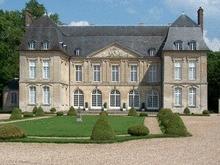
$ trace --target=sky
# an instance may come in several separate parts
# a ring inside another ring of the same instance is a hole
[[[209,48],[215,51],[220,51],[220,0],[61,0],[38,0],[38,2],[44,4],[49,14],[50,13],[58,13],[60,17],[61,22],[69,25],[76,26],[101,25],[137,25],[144,22],[144,25],[167,25],[173,22],[183,13],[184,13],[190,17],[197,23],[197,11],[200,6],[204,8],[204,19],[205,23],[204,28],[204,38]],[[25,3],[29,0],[0,0],[0,9],[7,10],[19,10],[25,7]]]

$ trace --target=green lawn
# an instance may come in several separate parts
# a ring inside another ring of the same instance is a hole
[[[28,136],[54,136],[61,137],[59,136],[68,137],[86,137],[91,135],[92,129],[98,117],[99,116],[82,116],[83,121],[82,123],[76,122],[76,117],[63,116],[61,117],[55,117],[44,119],[35,120],[29,121],[22,121],[14,123],[13,124],[23,128]],[[138,117],[118,116],[108,116],[108,118],[109,122],[114,130],[115,130],[116,134],[127,134],[127,130],[130,126],[138,124],[143,124],[144,120],[144,117]]]

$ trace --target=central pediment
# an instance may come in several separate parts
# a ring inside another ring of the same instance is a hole
[[[136,53],[132,51],[122,47],[120,45],[114,44],[109,46],[108,46],[96,52],[95,52],[88,57],[93,58],[136,58],[140,56]]]

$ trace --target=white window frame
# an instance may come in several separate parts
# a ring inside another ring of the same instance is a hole
[[[112,82],[120,82],[120,66],[118,64],[114,64],[112,65],[111,66],[111,78]],[[113,74],[115,74],[115,76],[117,75],[117,71],[118,73],[118,77],[116,77],[115,78],[115,80],[113,80],[113,76],[114,78]],[[113,67],[117,67],[119,69],[117,70],[113,70]]]
[[[83,68],[81,64],[76,64],[75,67],[75,78],[76,82],[82,82],[83,80]],[[82,69],[77,69],[77,67],[80,67]],[[81,74],[81,80],[79,80],[80,78],[79,74],[80,76]],[[78,74],[77,75],[77,73],[78,73]]]
[[[194,41],[193,41],[189,42],[189,44],[190,50],[195,51],[197,48],[197,43]]]
[[[43,98],[42,102],[43,100],[43,105],[50,105],[50,100],[51,102],[50,98],[51,94],[50,93],[50,87],[48,86],[44,86],[43,89]]]
[[[48,50],[49,48],[49,42],[48,41],[44,41],[42,44],[42,49],[44,50]]]
[[[130,82],[137,82],[138,80],[138,68],[137,64],[131,64],[130,67]],[[135,70],[131,69],[134,68],[133,67],[137,69]]]
[[[188,106],[191,107],[196,107],[196,88],[194,87],[190,87],[188,91]]]
[[[154,55],[155,57],[156,51],[154,48],[152,48],[150,49],[149,50],[149,56],[153,57]]]
[[[174,106],[177,107],[181,107],[182,105],[182,88],[178,87],[176,87],[175,86],[173,95],[174,99]]]
[[[135,100],[136,102],[135,97],[138,97],[138,106],[133,106],[135,109],[139,109],[140,107],[140,95],[138,91],[136,90],[131,90],[130,92],[129,90],[128,97],[128,108],[132,108],[130,100],[130,96],[131,97],[133,104],[134,105],[135,105]]]
[[[116,90],[113,90],[111,91],[109,97],[110,95],[109,100],[109,105],[110,109],[119,109],[120,111],[121,105],[121,95],[120,91]],[[118,104],[117,103],[117,97],[119,97],[119,106],[112,106],[111,103],[111,96],[114,95],[114,105]],[[115,93],[112,93],[113,92]]]
[[[196,80],[196,62],[194,61],[189,61],[188,64],[188,79],[194,81],[192,80]]]
[[[182,63],[178,61],[174,63],[174,79],[177,80],[182,80]]]
[[[159,92],[155,89],[151,89],[153,90],[149,90],[147,93],[146,97],[146,101],[147,109],[150,109],[155,110],[159,109],[159,101],[160,103]],[[149,102],[147,101],[149,101],[149,97],[151,97],[152,101],[152,107],[149,106]],[[156,98],[154,97],[157,97],[157,101],[153,100]],[[158,106],[154,106],[154,103],[158,104],[156,105]]]
[[[33,41],[33,40],[29,42],[28,45],[28,49],[31,50],[35,50],[36,46],[36,41]]]
[[[50,60],[43,60],[43,62],[42,67],[43,65],[42,70],[42,72],[43,74],[42,73],[43,79],[47,79],[46,80],[50,79]]]
[[[93,64],[93,81],[96,82],[100,82],[101,80],[101,65],[99,64]],[[99,67],[99,69],[95,68],[98,67]]]
[[[91,100],[92,98],[91,103],[91,108],[94,109],[102,109],[102,92],[98,89],[94,89],[91,94],[92,94]],[[101,105],[100,106],[96,106],[99,104],[99,98],[101,98]],[[95,97],[95,107],[93,104],[93,97]]]
[[[179,50],[183,50],[183,42],[181,41],[175,41],[174,45],[175,45],[176,50],[181,51]]]
[[[158,82],[158,71],[159,67],[158,69],[158,64],[150,64],[149,69],[148,67],[147,81],[151,83],[156,82]]]
[[[76,89],[73,94],[73,107],[76,108],[84,108],[84,100],[85,102],[84,98],[84,94],[82,90],[78,89]],[[75,105],[75,99],[77,99],[77,105]],[[83,98],[82,99],[82,100],[79,99]],[[79,104],[83,103],[82,104],[82,105]]]
[[[37,60],[29,60],[29,79],[35,79],[36,77],[36,70]]]
[[[36,94],[37,96],[36,87],[34,86],[30,86],[29,89],[29,96],[28,97],[30,106],[31,105],[36,105]],[[33,89],[35,90],[30,90]]]

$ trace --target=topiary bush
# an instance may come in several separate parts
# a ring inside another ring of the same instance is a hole
[[[44,116],[44,112],[42,107],[41,106],[38,108],[37,109],[35,116]]]
[[[190,115],[190,109],[187,107],[186,107],[183,112],[184,114],[189,115]]]
[[[50,109],[51,114],[52,113],[55,113],[56,111],[56,107],[55,109],[54,107]]]
[[[136,126],[132,126],[128,128],[128,134],[132,135],[133,136],[145,136],[149,134],[149,130],[146,126],[142,125],[134,125]]]
[[[17,138],[21,138],[25,137],[25,132],[23,130],[16,126],[12,125],[1,125],[0,128],[0,139],[8,139]]]
[[[133,108],[131,108],[128,113],[128,116],[137,116],[138,115],[136,110]]]
[[[73,106],[72,105],[67,113],[68,116],[76,116],[77,114],[77,113]]]
[[[23,117],[33,117],[33,112],[24,112],[23,115]]]
[[[91,137],[91,140],[99,141],[102,140],[111,140],[115,139],[115,133],[112,128],[108,121],[107,117],[105,115],[101,115],[97,121],[96,122],[93,128],[92,133],[90,139]]]
[[[64,112],[62,111],[60,111],[55,114],[58,116],[63,116],[64,114]]]
[[[36,114],[38,108],[35,106],[32,111],[34,115],[35,114]]]
[[[204,110],[202,113],[204,115],[208,115],[206,116],[210,115],[209,111],[208,110]]]
[[[145,116],[146,118],[148,115],[148,113],[144,112],[142,112],[138,115],[141,117]]]
[[[14,108],[11,114],[10,119],[11,120],[15,120],[22,119],[22,114],[20,109],[18,108]]]
[[[105,115],[103,116],[108,116],[108,112],[106,111],[102,111],[99,113],[100,116]]]

